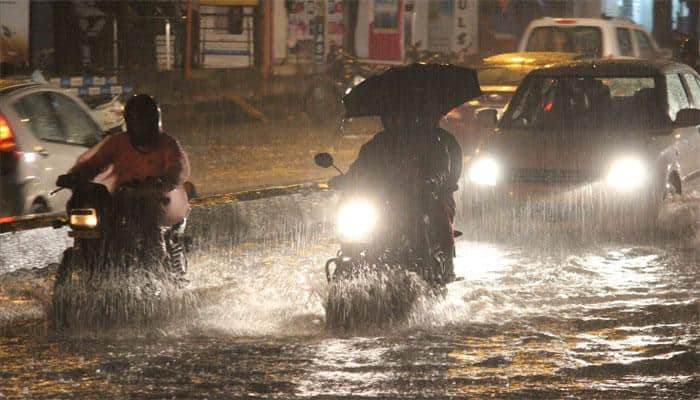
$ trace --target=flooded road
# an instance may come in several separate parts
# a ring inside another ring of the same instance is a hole
[[[77,337],[59,336],[43,327],[41,301],[46,295],[50,273],[20,270],[0,275],[0,395],[11,398],[220,398],[251,397],[278,398],[300,397],[503,398],[630,398],[698,399],[700,324],[699,252],[673,248],[673,244],[549,244],[541,246],[461,241],[458,247],[457,274],[465,279],[450,285],[446,298],[423,301],[405,326],[346,335],[327,333],[323,325],[325,285],[322,262],[335,251],[335,245],[330,242],[269,247],[266,243],[248,244],[213,253],[192,255],[192,285],[208,299],[196,318],[144,333],[104,332]]]

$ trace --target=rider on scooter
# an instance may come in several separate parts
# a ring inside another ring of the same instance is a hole
[[[455,212],[455,202],[451,194],[457,190],[462,164],[462,150],[453,136],[439,127],[439,116],[407,116],[396,113],[380,116],[384,129],[363,145],[356,160],[345,175],[334,178],[331,182],[333,187],[347,189],[360,187],[369,189],[375,192],[384,192],[400,205],[424,203],[426,192],[430,192],[427,212],[432,223],[434,239],[438,242],[446,257],[446,282],[454,280],[453,256],[454,252],[453,224]],[[416,188],[415,182],[419,182],[422,187]]]
[[[184,219],[189,211],[188,198],[183,186],[190,173],[188,158],[176,140],[161,130],[160,109],[155,99],[148,95],[140,94],[132,97],[127,103],[124,110],[127,132],[109,136],[80,156],[67,175],[60,176],[57,182],[58,186],[64,187],[66,182],[75,181],[93,181],[105,185],[114,196],[115,210],[116,214],[141,219],[141,227],[145,233],[145,240],[154,240],[163,249],[163,238],[159,227],[175,225]],[[139,190],[146,194],[146,198],[154,200],[135,205],[120,195],[120,186],[133,181],[140,181]]]

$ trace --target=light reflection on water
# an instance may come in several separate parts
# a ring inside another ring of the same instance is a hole
[[[459,241],[456,273],[465,279],[451,284],[444,299],[423,301],[405,326],[346,335],[329,334],[323,328],[323,303],[326,287],[322,262],[335,251],[335,244],[323,241],[311,244],[271,247],[269,243],[250,244],[192,257],[191,279],[207,302],[195,327],[184,332],[175,326],[133,338],[122,335],[116,340],[106,331],[98,338],[60,337],[31,322],[41,308],[30,299],[46,298],[47,274],[19,272],[0,276],[0,393],[12,397],[218,397],[363,396],[394,397],[555,398],[692,398],[697,395],[700,293],[696,252],[674,249],[670,244],[578,244],[549,242],[539,248],[530,244]],[[23,317],[30,320],[25,327],[16,326]]]

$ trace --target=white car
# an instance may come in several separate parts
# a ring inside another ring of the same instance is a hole
[[[467,168],[468,187],[466,191],[477,209],[497,208],[517,209],[518,205],[542,203],[548,205],[541,211],[550,216],[567,217],[561,213],[596,211],[578,207],[584,203],[593,208],[613,208],[622,212],[655,210],[668,195],[683,193],[700,188],[700,76],[687,65],[663,61],[627,60],[601,60],[572,62],[534,70],[524,79],[487,142],[474,153]],[[496,110],[480,111],[480,118],[496,120]]]
[[[534,19],[527,27],[518,47],[518,52],[538,52],[542,51],[579,53],[589,58],[595,59],[608,58],[638,58],[647,59],[670,58],[672,54],[669,50],[659,48],[655,41],[642,26],[622,19],[600,18],[551,18]]]
[[[0,83],[0,220],[10,220],[17,215],[63,211],[69,195],[69,191],[61,191],[54,195],[49,194],[55,187],[56,178],[67,171],[75,162],[77,157],[99,141],[103,134],[101,127],[93,117],[89,108],[77,98],[65,93],[60,89],[46,84],[4,81]]]

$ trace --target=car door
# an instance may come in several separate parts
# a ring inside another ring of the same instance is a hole
[[[98,141],[101,133],[100,128],[83,107],[70,97],[56,91],[47,90],[39,92],[32,93],[18,100],[14,105],[16,111],[23,120],[27,121],[29,130],[40,140],[42,149],[39,149],[43,155],[43,170],[40,179],[47,193],[53,189],[57,177],[67,172],[79,156]],[[62,191],[47,199],[51,210],[63,210],[69,195],[68,191]]]
[[[681,170],[680,173],[683,184],[687,188],[697,186],[694,181],[697,177],[699,166],[697,160],[697,145],[698,127],[682,127],[674,129],[674,136]],[[666,74],[666,81],[667,109],[670,120],[675,121],[677,112],[682,109],[692,107],[684,86],[682,82],[680,74]]]

